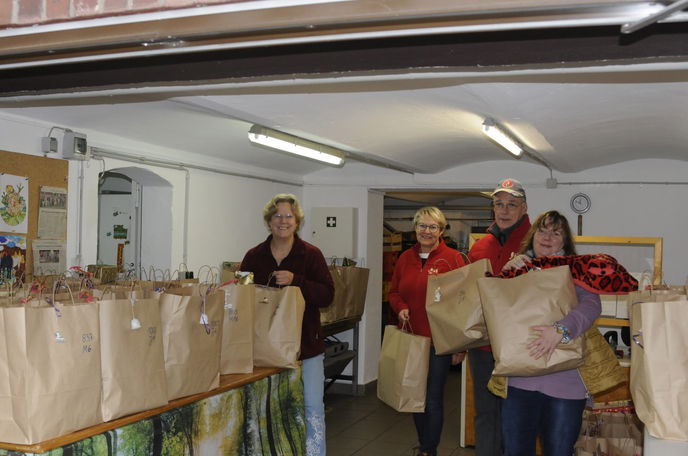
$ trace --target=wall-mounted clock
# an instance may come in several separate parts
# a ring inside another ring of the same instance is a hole
[[[591,205],[591,199],[587,194],[583,193],[576,193],[571,197],[570,204],[571,208],[575,213],[580,214],[586,213],[590,209]]]

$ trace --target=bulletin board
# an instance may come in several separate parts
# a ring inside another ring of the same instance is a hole
[[[0,150],[0,173],[28,177],[28,229],[26,234],[6,232],[0,231],[0,235],[4,234],[26,236],[26,261],[25,270],[27,277],[31,277],[33,273],[33,260],[32,243],[37,237],[38,228],[39,198],[40,188],[47,186],[68,189],[68,160],[50,158]]]

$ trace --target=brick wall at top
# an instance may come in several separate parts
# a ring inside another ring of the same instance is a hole
[[[132,14],[227,3],[234,3],[247,0],[0,0],[0,28],[17,27],[38,24],[62,22],[73,20],[120,15],[125,14]]]

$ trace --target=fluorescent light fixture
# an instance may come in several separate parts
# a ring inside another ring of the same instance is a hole
[[[260,145],[269,149],[288,153],[330,165],[339,167],[343,166],[346,155],[343,151],[326,145],[314,142],[288,134],[257,125],[253,125],[248,133],[248,139],[253,143]]]
[[[483,130],[484,134],[515,156],[520,157],[525,149],[504,130],[491,118],[486,118],[483,123]]]

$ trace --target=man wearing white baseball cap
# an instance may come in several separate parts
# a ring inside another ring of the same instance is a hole
[[[473,245],[468,255],[471,262],[486,258],[490,260],[492,271],[498,273],[515,252],[519,251],[521,242],[531,227],[527,212],[526,194],[522,184],[517,179],[508,178],[501,180],[491,194],[495,220],[487,230],[487,234]],[[468,358],[473,379],[473,386],[475,410],[474,424],[476,443],[476,456],[498,456],[502,455],[501,430],[501,398],[494,395],[486,388],[494,367],[494,362],[490,345],[469,350]]]

